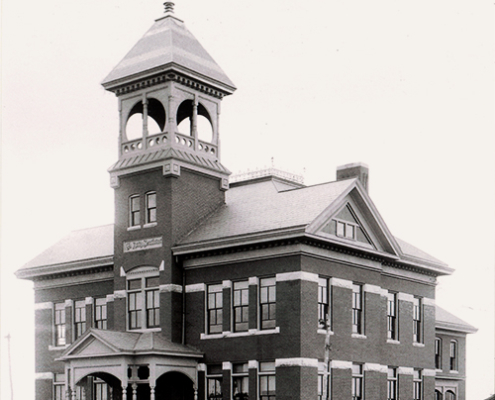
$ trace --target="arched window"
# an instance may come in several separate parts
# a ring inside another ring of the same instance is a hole
[[[435,390],[435,400],[443,400],[443,396],[441,392],[439,390]]]
[[[445,400],[455,400],[456,398],[456,397],[455,393],[449,390],[448,390],[445,395]]]

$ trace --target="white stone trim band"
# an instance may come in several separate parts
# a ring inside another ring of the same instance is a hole
[[[34,305],[34,309],[35,311],[42,310],[52,310],[53,308],[54,303],[52,302],[45,302],[41,303],[35,303]]]
[[[363,291],[366,292],[382,295],[382,288],[379,286],[368,284],[364,284],[363,287]]]
[[[228,362],[222,362],[222,370],[232,370],[232,363],[227,361]]]
[[[173,292],[178,293],[182,293],[182,289],[183,290],[181,285],[173,284],[164,284],[159,286],[159,291],[162,293],[168,293]]]
[[[94,304],[94,300],[93,297],[86,297],[85,300],[85,304],[88,305],[92,305]]]
[[[198,363],[197,368],[198,371],[206,371],[206,364],[204,363]]]
[[[397,295],[398,300],[412,302],[414,301],[414,296],[410,294],[399,292]]]
[[[330,285],[332,286],[344,288],[353,290],[352,289],[353,287],[353,282],[348,280],[337,278],[330,278]]]
[[[365,363],[363,367],[363,371],[374,372],[387,373],[388,371],[388,367],[384,365],[372,363]]]
[[[248,363],[248,369],[257,369],[259,364],[257,360],[249,360]]]
[[[435,299],[427,298],[423,298],[422,301],[423,301],[423,305],[427,306],[431,306],[434,307],[435,305]]]
[[[249,277],[248,282],[249,285],[259,285],[259,278],[257,277]]]
[[[318,368],[318,359],[308,358],[283,358],[279,359],[275,359],[275,366],[278,367],[283,367],[281,366],[290,367],[296,366],[299,367],[311,367]]]
[[[186,291],[186,293],[203,292],[205,291],[206,285],[203,283],[197,283],[199,284],[194,284],[186,285],[185,289]]]
[[[73,305],[73,300],[69,299],[66,299],[64,303],[65,305],[65,307],[72,307]]]
[[[222,280],[222,289],[231,289],[232,285],[232,281],[228,280],[224,280],[223,282]]]
[[[410,367],[399,367],[398,370],[398,374],[413,375],[414,375],[414,368]]]
[[[301,271],[294,271],[296,272],[292,272],[282,273],[276,274],[276,281],[279,282],[286,281],[301,280],[318,283],[318,276],[317,274]]]
[[[435,377],[436,375],[436,371],[433,369],[423,369],[422,371],[422,375],[425,376],[431,376]]]
[[[114,293],[114,299],[125,298],[126,298],[126,290],[115,290]]]
[[[38,380],[49,380],[47,379],[53,380],[54,378],[54,374],[51,372],[37,372],[39,373],[35,373],[35,379]]]
[[[333,360],[330,363],[330,368],[335,369],[352,369],[352,362],[349,361]]]
[[[115,295],[114,294],[110,294],[106,296],[106,301],[109,302],[113,302],[115,298]]]

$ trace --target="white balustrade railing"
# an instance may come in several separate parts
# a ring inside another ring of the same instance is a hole
[[[173,135],[174,139],[172,141],[169,133],[160,133],[146,137],[126,142],[122,144],[122,155],[151,148],[171,146],[184,147],[195,151],[214,156],[217,156],[218,152],[218,148],[216,145],[200,140],[196,140],[191,136],[179,133]]]

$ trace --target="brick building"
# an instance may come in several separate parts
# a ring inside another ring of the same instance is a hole
[[[20,269],[16,276],[34,281],[36,317],[36,399],[152,400],[157,399],[351,399],[359,400],[464,398],[465,335],[475,329],[435,306],[435,278],[453,272],[444,263],[392,235],[367,193],[369,168],[362,163],[339,166],[336,181],[308,187],[297,177],[272,168],[232,180],[220,160],[219,120],[221,100],[236,91],[233,83],[174,14],[171,3],[166,3],[166,11],[107,77],[102,85],[117,95],[120,121],[119,160],[110,168],[111,184],[115,191],[115,224],[73,232]],[[142,122],[138,138],[131,136],[131,118]]]

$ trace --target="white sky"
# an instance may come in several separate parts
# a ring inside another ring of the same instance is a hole
[[[222,162],[235,173],[269,165],[273,156],[277,167],[304,174],[307,185],[334,180],[337,165],[361,161],[370,165],[370,194],[392,233],[448,263],[457,272],[451,277],[441,278],[437,293],[437,303],[480,329],[468,339],[468,399],[484,399],[494,392],[494,323],[495,163],[494,80],[495,42],[492,1],[484,0],[352,0],[306,0],[249,0],[176,1],[176,13],[239,88],[223,101],[221,120]],[[126,0],[55,0],[33,1],[2,0],[2,244],[1,289],[2,399],[10,396],[4,336],[11,332],[15,398],[33,399],[34,342],[32,283],[15,280],[13,272],[70,231],[113,222],[113,194],[106,169],[117,159],[117,99],[98,84],[163,12],[160,1]]]

